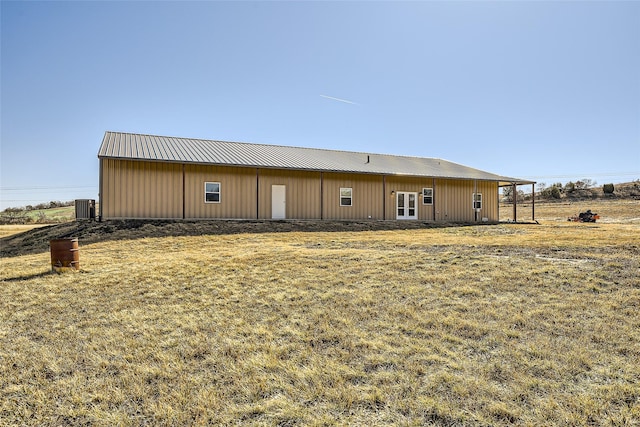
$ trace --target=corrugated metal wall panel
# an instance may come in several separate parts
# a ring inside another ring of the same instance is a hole
[[[133,161],[112,159],[102,159],[101,215],[105,218],[183,218],[183,166],[185,175],[184,218],[271,218],[271,185],[285,185],[287,201],[286,216],[290,219],[321,219],[321,213],[324,219],[396,219],[395,198],[390,192],[406,191],[418,193],[418,219],[442,221],[475,221],[472,199],[474,180],[437,179],[416,177],[386,176],[385,181],[386,188],[383,196],[383,176],[340,173],[327,173],[220,166]],[[496,181],[476,181],[477,191],[483,195],[482,211],[477,215],[480,222],[485,217],[490,221],[498,221],[498,189]],[[221,182],[221,203],[204,203],[204,186],[204,182]],[[352,207],[340,206],[340,187],[353,188]],[[421,192],[423,187],[434,188],[434,206],[422,204]],[[386,214],[383,214],[383,199],[385,204]],[[321,175],[323,196],[321,201]]]
[[[391,195],[392,190],[394,193],[401,192],[413,192],[418,193],[418,220],[426,221],[430,221],[434,220],[433,213],[433,205],[424,205],[422,202],[422,192],[423,188],[433,188],[433,184],[434,180],[432,178],[416,177],[408,177],[386,176],[386,219],[396,219],[396,205],[397,201],[395,195]]]
[[[436,182],[436,202],[437,220],[442,221],[473,221],[474,217],[472,202],[472,196],[474,189],[473,181],[444,179],[438,179]]]
[[[489,221],[498,221],[499,217],[498,208],[498,189],[497,182],[485,181],[462,180],[440,179],[436,179],[436,185],[434,198],[436,205],[436,220],[441,221],[464,221],[471,222],[475,221],[475,213],[473,207],[473,193],[477,191],[482,194],[482,208],[478,214],[478,222],[485,218]]]
[[[498,203],[498,188],[496,182],[484,181],[478,181],[477,185],[478,187],[478,192],[482,193],[483,200],[482,209],[479,215],[479,220],[486,218],[491,222],[499,220]]]
[[[195,165],[185,165],[185,217],[189,219],[216,218],[255,219],[257,210],[256,205],[256,169],[249,168]],[[220,203],[205,203],[205,182],[220,182]]]
[[[311,172],[284,170],[259,169],[259,187],[258,191],[259,203],[259,218],[264,219],[268,219],[272,218],[272,185],[286,185],[286,219],[320,219],[321,215],[320,184],[322,175],[318,172]]]
[[[323,188],[323,218],[328,219],[369,219],[379,220],[383,219],[383,183],[382,176],[335,173],[324,173]],[[352,188],[352,206],[340,206],[340,188]]]
[[[103,159],[102,177],[101,212],[104,219],[121,218],[182,218],[182,204],[181,200],[182,184],[181,166],[177,164],[166,163],[140,162],[110,159]]]

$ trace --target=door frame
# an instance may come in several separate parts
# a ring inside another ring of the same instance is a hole
[[[272,194],[271,219],[286,219],[286,185],[282,185],[272,184]]]
[[[395,212],[396,220],[418,220],[418,192],[396,191]],[[410,196],[414,196],[414,207],[410,209],[409,204]],[[404,204],[402,206],[399,205],[400,198],[401,193]],[[414,209],[414,215],[409,215],[409,210]],[[400,213],[400,209],[404,210],[405,214],[401,216]]]

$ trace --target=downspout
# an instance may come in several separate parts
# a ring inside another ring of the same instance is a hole
[[[99,206],[98,221],[101,222],[103,217],[103,199],[102,201],[103,193],[103,159],[99,157],[99,189],[98,200]]]
[[[324,196],[323,191],[324,191],[323,184],[323,172],[320,172],[320,219],[323,220],[324,218],[324,207],[323,200]]]
[[[436,219],[436,204],[435,206],[436,201],[435,182],[435,178],[432,178],[432,210],[433,220],[435,223]]]
[[[186,217],[186,212],[185,208],[186,204],[186,193],[185,188],[186,190],[185,177],[185,164],[182,164],[182,219],[184,220]]]
[[[259,168],[256,168],[256,219],[259,219]]]
[[[386,176],[384,175],[382,176],[383,190],[383,221],[386,220]]]

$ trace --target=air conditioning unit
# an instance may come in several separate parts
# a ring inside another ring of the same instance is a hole
[[[96,218],[95,199],[75,199],[75,216],[76,220],[88,219],[92,220]]]

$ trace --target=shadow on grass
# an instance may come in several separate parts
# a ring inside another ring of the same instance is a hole
[[[23,281],[40,278],[54,274],[58,274],[50,270],[48,270],[43,272],[31,274],[12,277],[6,278],[1,280],[5,282],[16,282]]]
[[[110,220],[101,222],[91,221],[75,221],[38,228],[0,239],[0,257],[12,257],[45,252],[49,251],[49,241],[55,239],[77,237],[80,245],[109,241],[159,237],[182,236],[222,235],[248,233],[324,232],[351,232],[401,230],[491,225],[496,223],[448,223],[417,221],[397,221],[393,220],[381,221],[376,220],[360,221],[308,220]]]

